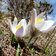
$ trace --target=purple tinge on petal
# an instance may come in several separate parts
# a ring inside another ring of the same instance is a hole
[[[18,30],[17,29],[16,36],[20,36],[19,37],[23,35],[23,27],[21,28]]]

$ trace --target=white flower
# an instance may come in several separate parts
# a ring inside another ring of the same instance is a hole
[[[13,34],[17,36],[18,37],[22,37],[26,36],[30,34],[30,27],[28,27],[32,24],[28,23],[27,25],[26,19],[22,19],[18,24],[17,19],[16,17],[15,17],[13,22],[12,23],[10,19],[9,18],[7,24],[8,24]]]
[[[35,20],[34,25],[34,27],[38,30],[42,32],[46,32],[45,33],[49,31],[51,31],[51,29],[54,29],[56,25],[55,26],[55,21],[47,19],[46,21],[45,19],[45,15],[44,17],[45,12],[43,12],[37,16],[37,14],[36,9],[33,8],[34,15],[33,13],[32,17],[32,21]],[[48,17],[47,16],[47,18],[48,18]]]

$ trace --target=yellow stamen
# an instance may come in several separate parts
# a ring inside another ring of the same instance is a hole
[[[18,24],[16,27],[16,30],[19,30],[22,26],[22,24]]]
[[[44,20],[42,18],[39,18],[35,19],[35,24],[42,22]]]

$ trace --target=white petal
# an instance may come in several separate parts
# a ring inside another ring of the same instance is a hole
[[[44,21],[41,22],[36,24],[35,23],[35,28],[39,29],[44,25]]]
[[[45,11],[41,13],[36,17],[39,18],[43,18],[45,13],[47,13]]]
[[[15,26],[17,25],[17,20],[16,15],[13,22],[14,27]]]
[[[54,21],[50,20],[46,20],[42,26],[42,27],[38,29],[42,32],[47,32],[51,30],[51,28],[53,28]]]
[[[16,30],[14,25],[12,24],[11,19],[7,19],[7,22],[9,23],[7,23],[9,27],[13,34],[15,34]]]

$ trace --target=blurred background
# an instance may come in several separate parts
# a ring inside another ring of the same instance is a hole
[[[56,0],[0,0],[0,52],[1,56],[17,56],[15,55],[16,53],[16,48],[11,45],[12,39],[12,37],[14,37],[9,28],[6,24],[6,21],[8,18],[13,19],[15,18],[13,18],[15,14],[18,20],[19,21],[24,18],[27,18],[31,15],[29,14],[32,9],[35,8],[36,8],[37,12],[37,14],[38,16],[41,12],[46,11],[47,11],[47,16],[50,16],[52,20],[56,20]],[[34,32],[35,33],[35,37],[34,35],[33,37],[30,42],[30,43],[35,42],[33,43],[34,47],[35,48],[31,49],[33,47],[29,48],[24,48],[23,51],[26,51],[22,53],[24,54],[21,56],[56,56],[56,29],[52,29],[54,30],[47,33],[43,33],[38,31],[36,32],[38,33]],[[28,39],[24,38],[25,43],[27,43],[28,42],[30,37],[26,38]],[[20,51],[22,52],[22,50]]]

